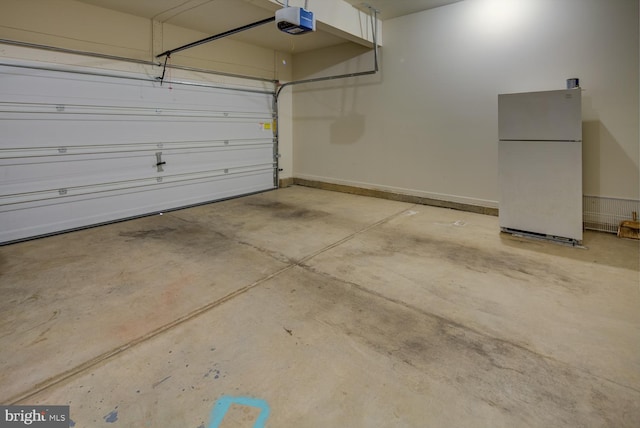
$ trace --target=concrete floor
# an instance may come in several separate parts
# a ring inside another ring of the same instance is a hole
[[[0,248],[0,403],[69,405],[74,427],[251,427],[265,415],[267,427],[637,427],[640,420],[640,248],[637,241],[621,240],[612,235],[586,232],[584,250],[500,234],[496,217],[298,187],[289,188]]]

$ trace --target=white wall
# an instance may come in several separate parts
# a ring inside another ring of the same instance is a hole
[[[298,177],[393,191],[497,208],[498,192],[497,167],[497,94],[564,88],[566,78],[579,77],[583,88],[584,154],[584,194],[639,199],[639,69],[638,0],[466,0],[461,2],[384,22],[385,45],[382,51],[382,72],[376,76],[297,86],[294,93],[294,176]],[[369,69],[372,54],[355,45],[347,45],[295,55],[294,79]]]

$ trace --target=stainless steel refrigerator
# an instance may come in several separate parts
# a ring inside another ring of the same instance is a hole
[[[583,241],[582,199],[582,144],[581,89],[572,89],[498,95],[499,131],[499,184],[500,188],[499,219],[501,231],[514,232],[577,244]]]

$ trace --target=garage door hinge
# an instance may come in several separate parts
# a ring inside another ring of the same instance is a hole
[[[155,166],[157,167],[157,172],[162,172],[164,171],[162,166],[166,164],[166,162],[164,161],[162,161],[162,152],[157,152],[155,153],[156,157],[156,161],[157,161]]]

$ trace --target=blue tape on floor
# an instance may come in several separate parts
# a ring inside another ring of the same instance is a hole
[[[232,404],[236,404],[244,406],[253,407],[260,409],[260,413],[253,426],[253,428],[264,428],[266,422],[270,413],[270,409],[268,404],[265,400],[247,397],[239,397],[223,396],[215,403],[211,416],[211,422],[208,428],[219,428],[219,427]]]

